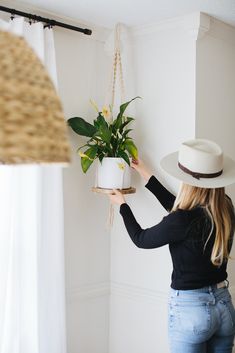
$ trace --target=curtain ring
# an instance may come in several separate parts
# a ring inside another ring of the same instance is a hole
[[[46,29],[44,28],[52,29],[54,27],[50,24],[44,24],[43,28]]]

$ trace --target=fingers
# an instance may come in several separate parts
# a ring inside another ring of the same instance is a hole
[[[130,165],[133,169],[137,169],[135,168],[137,167],[139,162],[137,162],[139,161],[132,158],[132,160],[130,164]]]
[[[132,163],[134,164],[138,164],[139,163],[138,159],[136,159],[132,158]]]
[[[121,190],[116,189],[112,189],[112,194],[110,195],[118,195],[123,194],[119,191]]]
[[[122,196],[123,196],[121,192],[119,190],[115,189],[114,190],[113,188],[112,193],[108,194],[110,202],[113,204],[121,204]]]
[[[108,196],[111,198],[113,198],[111,197],[117,195],[116,189],[112,189],[112,192],[107,194],[109,195]]]
[[[114,194],[108,194],[109,199],[111,203],[115,203],[116,195]]]

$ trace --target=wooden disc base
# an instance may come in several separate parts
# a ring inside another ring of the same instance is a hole
[[[92,187],[92,191],[98,193],[109,194],[113,194],[113,189],[104,188],[96,187]],[[118,190],[123,194],[132,194],[136,192],[136,188],[132,187],[128,188],[122,189],[116,189]]]

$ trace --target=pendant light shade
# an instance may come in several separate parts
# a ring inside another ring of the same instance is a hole
[[[46,70],[40,60],[22,37],[17,36],[9,32],[0,31],[0,164],[50,163],[66,163],[70,162],[70,147],[67,134],[67,126],[64,116],[61,103],[53,84]]]

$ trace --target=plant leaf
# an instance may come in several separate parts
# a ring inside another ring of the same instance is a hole
[[[117,157],[121,157],[122,158],[126,161],[129,166],[130,166],[130,160],[126,152],[120,150],[117,155]]]
[[[101,125],[99,129],[96,133],[95,136],[97,136],[101,137],[102,140],[107,143],[110,143],[111,136],[111,132],[108,127],[107,128],[104,124],[102,127]]]
[[[78,117],[75,117],[68,119],[67,123],[73,130],[75,132],[79,135],[90,137],[92,137],[95,133],[97,130],[97,128],[84,120],[83,118]]]
[[[100,113],[99,115],[95,121],[94,120],[95,127],[96,125],[97,130],[94,136],[92,137],[96,137],[97,136],[101,138],[104,142],[109,143],[110,143],[111,135],[111,131],[108,124],[104,118]]]
[[[121,124],[120,128],[120,132],[122,133],[125,126],[126,126],[132,121],[136,119],[130,117],[126,118],[126,120]]]
[[[120,107],[120,111],[117,117],[113,122],[112,126],[112,130],[115,134],[117,130],[121,128],[123,121],[122,122],[123,115],[126,109],[131,102],[136,99],[141,97],[138,96],[134,98],[127,102],[122,104]],[[134,120],[133,118],[126,118],[131,120],[129,120],[128,119],[128,123],[132,120]]]
[[[117,131],[120,127],[122,123],[122,116],[121,116],[118,114],[117,118],[113,121],[112,126],[112,131],[115,135]]]
[[[130,103],[134,100],[138,98],[142,98],[139,96],[136,97],[125,103],[120,106],[120,114],[119,112],[118,116],[120,115],[122,117],[126,109]]]
[[[102,154],[98,156],[100,163],[102,163],[102,161],[105,156],[106,155]]]
[[[89,168],[93,162],[96,157],[97,157],[97,153],[98,147],[96,144],[85,151],[84,154],[88,157],[81,157],[81,164],[83,172],[86,173]]]
[[[126,138],[129,132],[133,130],[134,129],[128,129],[123,132],[123,137]],[[129,138],[130,138],[130,137],[129,136]]]
[[[104,117],[99,113],[99,114],[96,120],[94,120],[94,124],[98,129],[102,126],[108,127],[108,125]]]
[[[112,135],[110,140],[110,144],[114,153],[114,155],[115,155],[118,145],[119,141],[118,137],[114,135]]]
[[[104,152],[106,152],[106,156],[109,157],[114,157],[115,156],[113,151],[110,146],[111,145],[106,144],[105,147],[106,151]]]
[[[124,146],[125,148],[128,152],[134,159],[138,159],[138,152],[137,148],[132,140],[128,139],[124,142]]]

